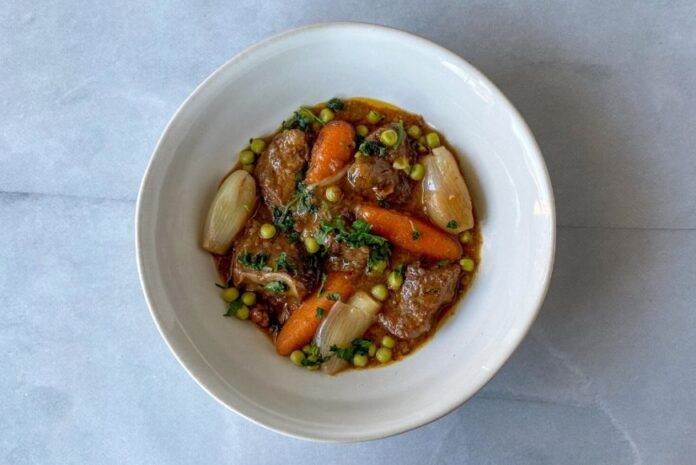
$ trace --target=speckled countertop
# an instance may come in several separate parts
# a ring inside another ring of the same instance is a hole
[[[17,0],[0,8],[0,367],[0,464],[190,464],[194,463],[343,464],[369,463],[418,464],[696,464],[696,4],[688,1],[452,2],[255,2],[175,1],[111,2]],[[154,144],[173,111],[202,79],[238,51],[272,34],[303,24],[333,20],[356,20],[383,23],[425,36],[459,53],[491,78],[526,117],[547,160],[559,208],[557,262],[548,297],[530,335],[496,378],[470,402],[427,427],[385,440],[349,445],[316,444],[290,439],[264,430],[226,410],[199,388],[172,357],[151,321],[138,282],[134,257],[133,218],[138,185]]]

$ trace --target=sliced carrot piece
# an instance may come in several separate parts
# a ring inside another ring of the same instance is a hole
[[[326,124],[319,133],[316,141],[312,148],[309,169],[305,180],[307,184],[313,184],[321,181],[335,174],[347,165],[353,155],[355,148],[355,132],[353,126],[348,122],[335,120]]]
[[[320,296],[318,291],[303,302],[299,308],[293,312],[282,328],[276,340],[277,352],[281,355],[288,355],[293,351],[302,347],[312,340],[323,318],[317,318],[317,308],[323,308],[325,317],[335,303],[336,293],[343,302],[353,293],[353,284],[347,273],[333,273],[327,277]]]
[[[360,205],[357,210],[357,215],[371,225],[373,232],[384,237],[392,243],[409,251],[436,259],[458,259],[462,252],[460,244],[457,240],[424,221],[407,215],[370,205]]]

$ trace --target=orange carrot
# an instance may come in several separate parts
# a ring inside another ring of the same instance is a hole
[[[302,347],[311,341],[323,318],[317,318],[317,308],[324,309],[324,318],[335,303],[335,294],[340,295],[341,300],[345,301],[353,291],[353,283],[346,273],[335,273],[328,276],[323,286],[321,295],[317,292],[303,302],[299,308],[293,312],[282,328],[276,339],[277,352],[281,355],[288,355],[293,351]]]
[[[335,174],[344,167],[345,167],[352,156],[355,148],[355,132],[352,125],[344,121],[339,121],[335,120],[326,124],[319,133],[316,142],[312,148],[309,168],[306,178],[306,183],[311,184],[316,183]]]
[[[462,253],[460,245],[456,239],[444,233],[422,220],[371,205],[360,205],[357,210],[357,215],[371,225],[373,232],[384,237],[392,243],[409,251],[437,259],[458,259]]]

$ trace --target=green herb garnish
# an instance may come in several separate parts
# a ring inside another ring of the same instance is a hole
[[[273,281],[264,285],[263,288],[269,291],[276,293],[281,293],[285,292],[289,288],[287,284],[281,281]]]
[[[238,262],[244,266],[258,271],[266,269],[267,258],[268,260],[269,255],[265,253],[251,254],[245,249],[238,257]]]
[[[446,260],[440,260],[437,262],[437,266],[441,268],[442,267],[448,266],[451,263],[450,260]]]
[[[345,103],[341,100],[337,98],[332,98],[327,102],[326,107],[334,111],[339,111],[344,109],[345,107]]]
[[[391,248],[390,244],[386,239],[371,232],[371,226],[365,221],[361,219],[353,222],[351,228],[347,228],[342,218],[338,217],[330,221],[322,221],[320,224],[320,230],[317,238],[323,243],[329,234],[333,234],[337,242],[347,244],[352,248],[367,246],[370,251],[368,265],[371,269],[378,262],[388,259],[391,252]]]
[[[321,307],[317,307],[315,313],[315,317],[318,319],[322,319],[325,313],[325,309],[324,309]]]
[[[244,304],[241,298],[240,298],[230,303],[229,303],[227,312],[223,315],[226,317],[234,317]]]
[[[359,147],[358,150],[362,153],[369,156],[378,156],[382,157],[385,155],[387,148],[380,142],[372,140],[363,142]]]
[[[327,294],[327,299],[333,301],[339,301],[340,299],[340,294],[336,293],[331,293]]]
[[[448,222],[446,226],[449,229],[455,229],[459,226],[457,221],[453,219]]]
[[[294,276],[298,274],[295,266],[293,262],[288,257],[286,252],[282,252],[279,256],[274,266],[273,271],[277,272],[280,271],[286,271]]]
[[[335,345],[331,346],[330,351],[334,353],[338,357],[342,359],[350,362],[356,354],[367,355],[372,344],[371,340],[362,339],[358,338],[353,340],[350,347],[346,348],[342,348]]]
[[[417,230],[414,229],[412,232],[412,239],[415,240],[419,240],[421,236],[421,233]]]

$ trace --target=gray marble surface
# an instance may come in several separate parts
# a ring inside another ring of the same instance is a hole
[[[113,2],[12,0],[0,10],[0,222],[0,464],[369,463],[431,464],[696,464],[696,20],[696,6],[693,1],[325,2],[253,2],[177,1]],[[557,263],[548,298],[529,336],[506,366],[480,394],[448,416],[415,431],[384,440],[350,445],[315,444],[282,437],[251,424],[220,406],[193,382],[170,354],[151,321],[138,284],[134,257],[133,220],[137,187],[156,139],[176,107],[205,76],[234,54],[265,37],[291,27],[328,20],[356,20],[383,23],[420,34],[454,50],[483,71],[506,93],[530,124],[546,157],[556,194],[559,222]]]

